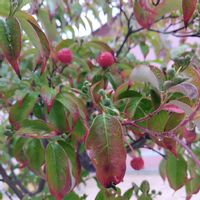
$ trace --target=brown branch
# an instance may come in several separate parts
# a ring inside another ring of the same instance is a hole
[[[22,192],[16,185],[12,180],[7,174],[5,170],[2,166],[1,164],[0,167],[0,173],[4,181],[13,191],[17,196],[19,199],[23,199],[24,196]]]

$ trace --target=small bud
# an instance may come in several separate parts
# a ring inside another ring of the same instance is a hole
[[[98,93],[100,94],[98,95],[105,96],[106,94],[105,90],[101,89],[100,89]]]
[[[170,79],[173,79],[175,76],[176,72],[174,68],[169,69],[167,70],[167,74],[168,74]]]
[[[154,190],[151,191],[152,194],[156,194],[156,191]]]
[[[13,132],[9,130],[6,130],[4,133],[5,136],[11,137],[13,134]]]
[[[148,181],[144,180],[141,184],[140,188],[143,193],[148,194],[150,190],[150,186]]]
[[[109,107],[111,106],[111,100],[108,98],[104,99],[103,102],[104,106]]]

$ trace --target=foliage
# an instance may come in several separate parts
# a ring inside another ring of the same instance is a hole
[[[126,169],[126,155],[132,156],[131,166],[136,169],[144,168],[140,150],[144,147],[157,152],[163,157],[160,167],[160,174],[163,179],[167,179],[171,188],[175,190],[185,187],[188,200],[200,190],[200,164],[199,135],[200,123],[199,119],[200,99],[200,93],[199,44],[188,43],[187,38],[200,37],[200,6],[197,0],[161,0],[103,1],[31,0],[0,0],[0,103],[2,116],[0,128],[1,140],[0,151],[1,155],[0,174],[2,179],[9,187],[8,196],[15,195],[20,199],[54,199],[59,200],[66,199],[86,199],[87,195],[80,196],[74,192],[77,184],[84,183],[90,172],[95,170],[96,174],[95,179],[100,190],[95,199],[100,200],[116,199],[127,200],[134,196],[139,200],[150,200],[162,193],[150,189],[149,183],[144,180],[140,186],[135,184],[123,194],[116,185],[123,181]],[[167,39],[167,35],[180,38],[178,49],[172,49]],[[133,50],[138,47],[142,57],[138,59]],[[82,30],[87,31],[91,29],[88,35],[80,36]],[[94,26],[99,23],[100,28],[94,31]],[[154,55],[152,59],[149,55],[152,51]],[[157,148],[162,149],[164,154],[160,153]],[[106,24],[102,25],[105,17]],[[141,163],[135,163],[139,159]]]

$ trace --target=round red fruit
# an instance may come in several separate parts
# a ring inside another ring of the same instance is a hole
[[[144,162],[142,158],[140,157],[136,157],[132,159],[131,162],[131,167],[136,170],[140,170],[144,168]]]
[[[64,48],[60,50],[57,52],[57,57],[60,62],[64,64],[68,64],[67,65],[72,63],[73,59],[73,54],[71,50],[67,48]]]
[[[114,64],[115,62],[114,55],[113,57],[112,53],[108,52],[103,52],[98,56],[97,61],[98,63],[101,67],[106,68]]]

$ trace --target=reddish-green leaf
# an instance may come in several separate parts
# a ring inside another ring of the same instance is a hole
[[[137,22],[144,28],[148,28],[158,19],[168,13],[172,12],[172,11],[181,9],[181,1],[183,0],[175,0],[177,1],[171,0],[167,0],[159,1],[159,4],[155,6],[154,4],[153,6],[153,1],[145,0],[135,0],[134,7],[134,11]]]
[[[190,20],[196,8],[197,2],[197,0],[182,0],[182,1],[183,17],[185,26],[187,27],[188,23]]]
[[[29,138],[50,138],[59,135],[60,132],[54,127],[46,122],[41,120],[24,120],[21,125],[21,127],[16,133],[21,136]]]
[[[45,160],[45,151],[42,142],[38,139],[32,139],[28,141],[24,147],[24,151],[28,162],[28,166],[34,173],[38,175],[42,175],[41,165],[42,166],[44,164]]]
[[[54,103],[55,98],[58,92],[58,90],[45,86],[44,85],[41,89],[41,93],[40,93],[42,98],[43,98],[44,101],[47,106],[47,109],[49,113]]]
[[[36,102],[38,96],[37,93],[30,93],[25,96],[21,103],[17,102],[11,108],[9,114],[9,120],[11,124],[16,128],[14,129],[19,129],[21,124],[23,120],[27,119],[33,108]]]
[[[184,185],[187,183],[187,164],[183,157],[179,154],[177,158],[172,155],[174,154],[168,153],[167,157],[166,168],[166,174],[170,185],[174,190],[178,190],[179,189]]]
[[[63,148],[67,154],[68,157],[71,165],[72,166],[71,173],[73,176],[74,180],[72,184],[73,189],[79,182],[80,180],[80,178],[81,167],[80,162],[78,156],[77,150],[74,148],[72,144],[68,143],[65,141],[59,141],[59,143]]]
[[[11,65],[20,79],[21,79],[20,71],[19,66],[19,58],[21,50],[21,44],[22,40],[21,39],[21,33],[20,26],[16,18],[12,17],[9,17],[5,20],[0,19],[0,48],[2,49],[3,53],[8,61]]]
[[[75,124],[79,117],[81,117],[81,119],[83,119],[87,118],[87,113],[84,105],[81,99],[77,97],[71,93],[63,90],[60,94],[57,95],[56,100],[62,104],[71,115],[73,120],[72,127],[70,128],[73,128]]]
[[[36,37],[39,38],[40,44],[37,44],[36,47],[37,49],[38,45],[41,45],[41,49],[40,56],[38,60],[38,65],[41,65],[41,73],[43,73],[44,72],[46,67],[46,63],[49,57],[50,53],[50,49],[49,42],[46,36],[42,30],[41,29],[36,20],[30,15],[24,12],[21,11],[17,13],[17,17],[19,18],[23,18],[24,19],[31,25],[34,30],[33,34],[38,34],[33,37],[31,37],[32,39]],[[36,43],[36,41],[33,41],[34,46]],[[27,33],[28,33],[27,29],[25,29]],[[28,35],[30,36],[30,31]]]
[[[186,184],[186,188],[187,196],[190,197],[194,194],[198,193],[200,189],[200,177],[199,175],[195,175],[195,177],[189,181],[187,185]]]
[[[92,85],[90,89],[90,93],[92,101],[96,107],[100,110],[101,110],[101,108],[99,104],[101,96],[98,92],[100,92],[98,91],[104,87],[104,82],[102,81],[98,81],[100,82],[97,82],[93,85]]]
[[[62,200],[65,195],[71,190],[71,182],[70,167],[68,159],[68,157],[65,151],[59,144],[49,143],[46,150],[46,169],[48,186],[51,193],[56,199],[57,200]]]
[[[135,16],[138,22],[141,26],[145,28],[149,28],[153,23],[155,21],[156,15],[156,11],[149,7],[149,5],[147,1],[145,0],[140,1],[136,0],[134,6],[134,10]]]
[[[90,129],[90,132],[87,138],[86,143],[86,147],[88,154],[92,161],[96,169],[96,175],[99,182],[105,187],[110,187],[114,184],[120,183],[123,179],[125,173],[126,167],[126,152],[123,141],[123,131],[120,122],[114,117],[103,114],[96,117]]]

